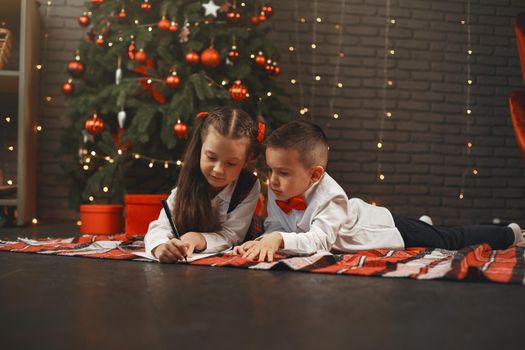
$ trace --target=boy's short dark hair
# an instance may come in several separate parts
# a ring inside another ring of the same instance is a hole
[[[310,122],[297,120],[290,122],[280,127],[271,133],[266,142],[266,147],[273,148],[292,149],[298,151],[301,163],[307,168],[319,165],[325,168],[328,160],[328,144],[326,136],[322,129],[317,125]]]

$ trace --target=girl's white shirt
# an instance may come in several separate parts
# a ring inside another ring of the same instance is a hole
[[[371,205],[358,198],[349,199],[341,186],[331,177],[326,172],[320,181],[311,186],[304,194],[307,206],[305,211],[292,210],[289,214],[284,213],[275,203],[276,195],[268,188],[268,217],[264,222],[265,233],[279,232],[283,238],[285,250],[290,253],[303,254],[309,254],[322,250],[326,251],[335,250],[345,252],[353,252],[363,250],[384,248],[389,249],[404,249],[404,242],[398,230],[395,226],[393,218],[389,210],[383,207]]]
[[[237,181],[233,181],[211,200],[211,204],[218,214],[219,219],[222,223],[222,229],[216,232],[201,232],[205,239],[208,247],[200,253],[208,253],[221,252],[241,243],[244,239],[250,226],[260,192],[260,182],[256,181],[248,195],[244,200],[240,202],[234,210],[228,214],[227,212]],[[170,239],[174,238],[169,222],[164,210],[161,210],[158,219],[150,223],[147,234],[144,239],[146,253],[153,257],[152,250],[161,244],[167,243]],[[174,188],[167,200],[170,210],[173,210],[173,206],[176,196],[177,188]],[[181,236],[185,233],[180,232]]]

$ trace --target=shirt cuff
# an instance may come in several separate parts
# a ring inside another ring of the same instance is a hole
[[[226,242],[225,242],[224,238],[219,235],[216,233],[200,233],[204,236],[207,245],[205,250],[199,252],[204,254],[211,253],[216,253],[221,252],[229,248],[230,248],[230,244]]]

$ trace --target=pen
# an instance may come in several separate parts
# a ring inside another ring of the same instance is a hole
[[[173,232],[176,236],[176,238],[180,240],[181,238],[179,233],[172,218],[168,204],[166,200],[161,200],[162,205],[167,217]],[[184,258],[187,263],[187,257],[184,257]]]

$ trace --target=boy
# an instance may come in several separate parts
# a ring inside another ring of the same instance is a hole
[[[387,208],[370,205],[358,198],[349,199],[343,189],[325,171],[328,158],[328,146],[326,136],[320,127],[306,121],[294,121],[279,128],[270,135],[266,143],[266,162],[270,169],[268,196],[268,216],[264,224],[266,233],[256,240],[247,242],[234,248],[234,254],[241,254],[244,258],[262,261],[273,261],[275,251],[284,250],[291,255],[310,254],[319,250],[348,252],[380,248],[389,249],[401,249],[418,246],[441,248],[455,250],[469,245],[489,243],[493,249],[503,249],[513,244],[521,244],[524,240],[520,227],[516,224],[503,227],[488,225],[469,226],[453,228],[436,227],[419,220],[405,218],[392,214]]]

